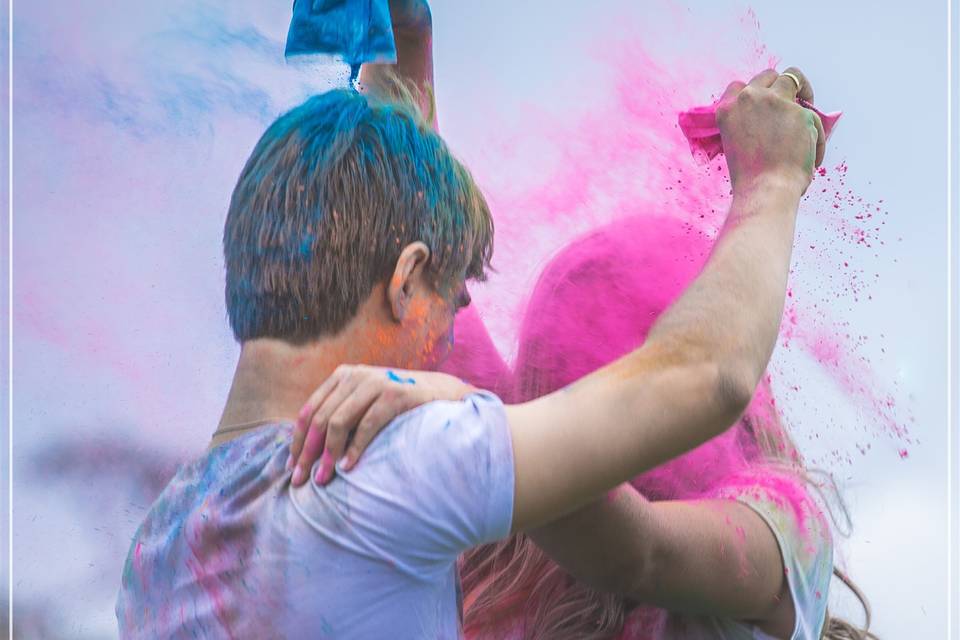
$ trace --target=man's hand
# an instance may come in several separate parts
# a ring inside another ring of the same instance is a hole
[[[319,458],[322,462],[314,480],[319,484],[326,484],[333,478],[335,462],[343,457],[343,469],[348,470],[356,464],[363,452],[376,435],[397,416],[425,403],[437,400],[459,400],[476,389],[451,375],[434,372],[412,371],[360,365],[341,365],[310,397],[299,413],[287,467],[294,469],[292,481],[296,487],[304,483],[314,462]],[[352,440],[347,449],[348,439],[352,433]]]
[[[822,162],[825,149],[825,136],[819,115],[797,104],[797,96],[812,104],[814,95],[810,81],[796,68],[790,68],[783,75],[772,69],[761,72],[745,85],[741,82],[730,83],[723,95],[716,113],[734,191],[752,188],[759,179],[772,177],[796,186],[802,194],[810,183],[814,168]],[[790,73],[800,81],[800,86],[790,77]]]

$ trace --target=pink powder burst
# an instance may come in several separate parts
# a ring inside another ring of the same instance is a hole
[[[503,132],[513,146],[532,140],[533,146],[551,149],[556,161],[542,177],[519,185],[486,179],[485,174],[498,175],[503,169],[480,163],[473,168],[489,193],[497,225],[497,274],[490,287],[515,292],[529,291],[533,274],[540,272],[547,260],[589,260],[586,251],[614,251],[626,256],[666,252],[688,261],[686,271],[657,257],[655,270],[625,261],[643,272],[643,279],[619,272],[595,284],[608,293],[566,308],[591,309],[592,324],[570,343],[583,342],[593,354],[608,356],[636,343],[618,301],[627,297],[640,305],[658,305],[678,294],[675,283],[659,288],[661,280],[689,282],[700,266],[729,206],[730,184],[722,155],[707,164],[698,163],[677,124],[678,113],[715,100],[730,80],[748,80],[754,73],[777,63],[760,38],[756,16],[749,11],[734,28],[738,39],[721,49],[666,53],[649,48],[650,34],[628,33],[621,42],[604,42],[597,56],[599,64],[613,73],[609,92],[586,116],[564,122],[540,110],[517,130]],[[853,426],[872,438],[881,437],[904,443],[913,443],[894,383],[879,379],[865,347],[878,339],[856,330],[838,315],[844,307],[869,304],[879,276],[867,271],[865,259],[889,250],[882,199],[873,203],[847,185],[848,166],[839,148],[828,148],[827,162],[818,170],[802,204],[798,240],[780,340],[781,357],[811,359],[855,410],[861,423]],[[525,308],[535,305],[536,291],[528,299],[520,294],[515,305],[486,306],[483,293],[478,296],[488,326],[522,335],[517,319]],[[804,380],[774,367],[780,390],[779,408],[770,396],[770,412],[782,417],[780,407],[792,405],[805,394]],[[608,229],[607,247],[561,249],[597,227]],[[648,225],[676,225],[672,237],[635,222],[646,217]],[[517,336],[521,358],[529,334]],[[568,322],[558,314],[550,314],[550,323]],[[822,104],[824,112],[844,105]],[[586,361],[580,352],[568,360]],[[842,450],[836,460],[850,459]],[[697,28],[683,24],[689,34]]]

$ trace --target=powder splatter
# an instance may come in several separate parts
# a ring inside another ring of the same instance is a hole
[[[739,51],[710,59],[662,56],[644,47],[642,36],[616,44],[604,43],[602,64],[615,70],[612,95],[580,120],[558,122],[541,113],[520,131],[509,131],[509,149],[532,137],[556,159],[543,179],[518,189],[510,180],[510,168],[473,166],[481,181],[486,183],[498,230],[496,266],[500,272],[489,285],[490,295],[480,287],[472,291],[502,350],[513,355],[514,385],[508,398],[520,401],[558,389],[640,345],[656,316],[678,296],[703,265],[730,204],[730,185],[723,158],[698,164],[677,125],[677,113],[715,99],[731,79],[745,80],[777,62],[755,38],[744,37]],[[861,265],[865,251],[877,256],[885,245],[882,202],[872,203],[845,185],[847,166],[839,149],[828,149],[827,164],[820,168],[803,201],[778,353],[744,418],[732,429],[684,455],[635,479],[632,484],[651,499],[729,497],[738,492],[757,501],[771,501],[793,524],[802,552],[812,554],[823,546],[824,516],[810,498],[810,488],[831,495],[832,480],[772,472],[771,460],[793,469],[802,459],[788,432],[785,408],[812,402],[803,373],[782,363],[807,361],[834,385],[857,411],[857,423],[844,429],[863,431],[862,451],[881,438],[894,452],[912,439],[895,389],[877,379],[863,348],[869,338],[835,315],[843,306],[868,304],[876,279]],[[667,624],[661,612],[642,608],[623,637],[660,637]],[[810,437],[829,436],[832,426],[811,422],[798,431]],[[850,459],[856,446],[825,462],[831,472]],[[468,368],[459,370],[470,380],[483,379],[486,372]],[[514,291],[514,305],[504,305],[504,290]],[[746,26],[757,32],[755,16],[747,15]],[[843,107],[825,103],[824,111]]]
[[[510,142],[501,143],[509,158],[471,163],[488,195],[497,225],[496,273],[489,284],[471,289],[499,348],[516,359],[524,348],[519,319],[530,304],[532,278],[549,259],[571,259],[563,247],[588,230],[643,216],[673,219],[687,237],[664,239],[680,260],[699,261],[715,238],[730,203],[730,184],[722,156],[702,166],[691,155],[689,146],[677,124],[677,114],[694,106],[711,102],[734,79],[748,80],[753,74],[778,62],[761,41],[756,17],[748,12],[738,27],[739,42],[728,51],[711,51],[710,64],[684,53],[672,55],[644,47],[648,34],[634,34],[618,43],[605,42],[598,50],[599,63],[613,70],[612,92],[594,110],[576,121],[561,121],[539,111],[523,122],[523,131],[507,130]],[[771,409],[783,419],[783,407],[808,407],[803,372],[793,364],[806,359],[837,389],[856,412],[857,423],[841,425],[845,433],[859,431],[863,450],[879,437],[892,454],[917,441],[908,428],[912,418],[894,382],[878,379],[866,347],[884,340],[851,326],[841,315],[846,307],[869,305],[880,275],[866,265],[896,245],[884,233],[886,211],[881,200],[871,201],[846,184],[848,169],[841,149],[828,147],[826,163],[820,167],[801,204],[795,252],[778,351],[769,370],[778,399],[770,398]],[[622,311],[617,300],[625,288],[638,287],[646,301],[660,300],[665,294],[653,284],[608,279],[596,284],[608,293],[570,303],[566,309],[590,309],[593,332],[569,340],[582,343],[581,351],[609,352],[607,344],[596,344],[611,316]],[[517,187],[511,176],[509,151],[530,140],[555,161],[542,178]],[[617,251],[650,250],[643,225],[623,222],[621,245]],[[690,279],[700,266],[674,273],[674,267],[661,265],[658,277]],[[855,450],[855,446],[818,463],[843,464]],[[821,94],[818,100],[824,112],[842,108]],[[471,330],[458,324],[457,335],[469,339]],[[543,322],[565,322],[553,314]],[[708,243],[694,238],[701,233]]]

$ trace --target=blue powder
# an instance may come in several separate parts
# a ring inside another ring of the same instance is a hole
[[[387,377],[392,381],[401,384],[408,384],[415,385],[416,383],[413,378],[402,378],[395,373],[391,369],[386,372]]]
[[[312,253],[312,248],[314,240],[313,234],[307,233],[301,241],[299,250],[301,257],[306,258],[310,258]]]
[[[285,57],[308,55],[331,55],[340,59],[351,67],[351,81],[355,78],[361,64],[368,62],[396,63],[396,51],[389,9],[388,0],[295,0],[285,51]]]

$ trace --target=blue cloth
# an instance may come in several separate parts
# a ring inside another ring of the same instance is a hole
[[[288,33],[285,53],[286,57],[309,55],[329,55],[341,59],[351,66],[353,78],[362,63],[371,62],[396,63],[396,50],[388,4],[388,0],[294,0],[293,15]]]

